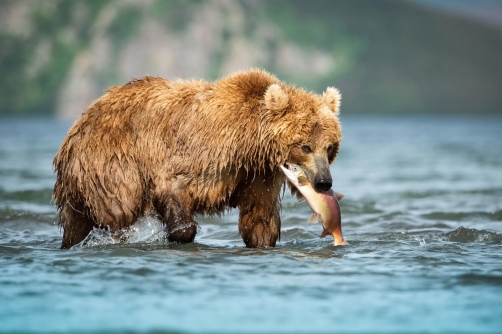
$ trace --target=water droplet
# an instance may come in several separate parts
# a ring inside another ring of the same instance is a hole
[[[417,237],[417,238],[414,239],[419,242],[419,246],[421,247],[426,245],[426,243],[424,239],[425,238],[421,238],[421,239]]]

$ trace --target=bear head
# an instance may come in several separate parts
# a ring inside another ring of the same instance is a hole
[[[329,166],[336,158],[342,138],[341,127],[338,117],[341,99],[341,95],[336,88],[328,87],[322,95],[314,94],[279,82],[269,86],[264,96],[266,110],[262,121],[268,124],[267,128],[277,143],[281,148],[278,155],[278,164],[298,164],[304,170],[310,183],[320,192],[329,190],[333,184]],[[290,185],[294,194],[295,189]]]

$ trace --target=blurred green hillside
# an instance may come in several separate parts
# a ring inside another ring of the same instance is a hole
[[[166,77],[201,77],[212,80],[240,69],[262,67],[277,75],[281,79],[318,92],[330,85],[338,86],[343,96],[342,113],[427,113],[472,114],[499,113],[502,109],[502,30],[405,1],[393,0],[360,0],[342,1],[324,0],[222,1],[218,0],[192,1],[155,0],[140,2],[105,0],[0,0],[0,115],[55,114],[62,117],[73,118],[78,116],[88,104],[110,86],[124,84],[133,77],[141,77],[147,74]]]

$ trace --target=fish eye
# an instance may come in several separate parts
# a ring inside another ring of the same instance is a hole
[[[304,153],[311,153],[312,151],[310,146],[306,144],[304,144],[301,148]]]

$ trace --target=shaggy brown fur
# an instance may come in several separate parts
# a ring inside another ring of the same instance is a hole
[[[59,224],[64,230],[61,248],[69,248],[84,239],[93,227],[109,227],[112,232],[133,225],[141,215],[154,214],[165,223],[171,241],[190,242],[194,240],[197,226],[192,217],[203,214],[217,215],[234,206],[240,209],[239,231],[247,247],[274,246],[280,232],[280,189],[286,180],[278,166],[288,162],[302,165],[312,183],[324,186],[330,182],[329,165],[335,158],[341,138],[341,129],[337,116],[341,97],[336,89],[330,88],[321,96],[287,85],[265,71],[253,70],[238,73],[215,82],[174,80],[150,77],[132,81],[122,87],[114,87],[90,105],[69,131],[54,160],[54,169],[57,175],[53,196],[60,214]]]

